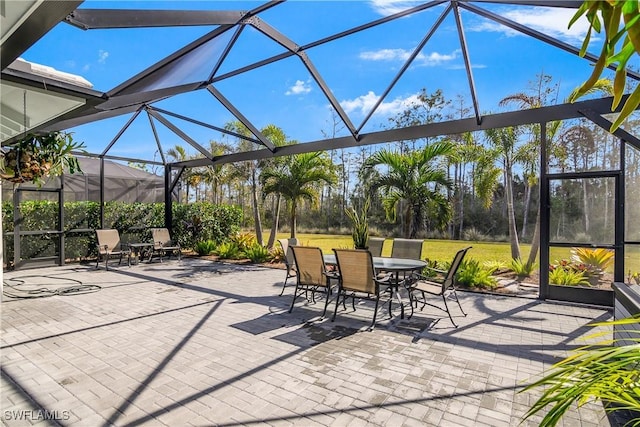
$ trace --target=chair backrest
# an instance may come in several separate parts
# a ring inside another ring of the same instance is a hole
[[[289,247],[294,246],[298,246],[300,241],[296,238],[289,238],[287,239],[277,239],[282,248],[285,257],[284,261],[287,267],[289,268],[295,265],[295,259],[293,254]]]
[[[120,247],[120,236],[118,230],[114,229],[98,229],[94,231],[96,231],[97,243],[98,244],[100,253],[110,252]]]
[[[167,228],[152,228],[151,230],[154,247],[159,248],[173,244],[171,239],[170,234]]]
[[[328,286],[327,276],[323,273],[326,271],[321,249],[319,247],[301,246],[291,245],[289,248],[293,255],[295,261],[297,272],[297,280],[300,285],[323,286]]]
[[[382,251],[385,240],[384,238],[369,237],[368,242],[368,249],[373,257],[378,257],[382,256]]]
[[[443,283],[443,291],[454,285],[455,277],[460,266],[466,254],[471,247],[467,247],[460,250],[456,253],[452,262],[445,276]]]
[[[420,239],[414,239],[394,238],[393,241],[392,254],[391,256],[396,258],[421,259],[422,249],[424,241]]]
[[[376,294],[377,288],[375,281],[375,272],[371,253],[367,250],[333,249],[335,254],[342,288],[348,290]]]

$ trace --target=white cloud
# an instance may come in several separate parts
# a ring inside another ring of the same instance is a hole
[[[412,52],[402,49],[382,49],[375,51],[367,51],[363,52],[359,55],[360,59],[375,61],[406,61],[410,56]],[[416,56],[413,63],[418,65],[427,66],[437,66],[457,59],[461,51],[460,49],[457,49],[448,54],[444,54],[437,52],[432,52],[426,55],[421,52]]]
[[[568,29],[568,24],[575,13],[575,9],[550,8],[540,7],[530,7],[532,8],[514,9],[501,13],[501,15],[520,24],[530,27],[546,35],[569,42],[580,42],[583,40],[589,25],[587,20],[583,18],[577,21]],[[474,31],[481,32],[486,31],[501,32],[508,36],[521,35],[521,33],[492,21],[469,27],[469,31]]]
[[[381,15],[386,16],[394,14],[416,6],[420,2],[416,1],[404,0],[371,0],[370,4],[373,10],[377,13]]]
[[[358,113],[365,115],[369,113],[381,96],[375,94],[373,91],[369,91],[366,95],[362,95],[354,99],[341,101],[340,104],[347,114]],[[406,98],[397,98],[388,102],[382,102],[375,111],[374,115],[382,115],[386,117],[394,116],[396,114],[405,110],[410,106],[418,102],[418,94],[413,94]]]
[[[300,95],[309,93],[311,90],[311,86],[309,85],[309,81],[305,82],[301,80],[297,80],[294,85],[289,88],[285,93],[285,95]]]
[[[106,61],[109,55],[109,52],[101,49],[98,53],[98,62],[102,64],[106,63]]]

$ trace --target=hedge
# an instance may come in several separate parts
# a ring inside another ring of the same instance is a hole
[[[173,236],[183,248],[193,248],[198,241],[212,240],[218,243],[240,229],[242,211],[238,206],[216,205],[204,202],[189,204],[173,203]],[[139,203],[107,202],[105,206],[104,213],[105,219],[104,228],[118,228],[123,242],[150,241],[150,228],[164,226],[164,203]],[[97,255],[94,229],[99,228],[99,202],[65,202],[64,207],[65,259],[78,259],[93,258]],[[58,202],[38,200],[21,202],[20,209],[23,219],[20,231],[58,230]],[[55,245],[57,239],[55,234],[47,235],[38,234],[33,236],[23,236],[21,243],[23,259],[47,256],[55,256],[57,252]],[[13,235],[6,235],[14,230],[13,204],[5,201],[2,206],[2,216],[4,236],[4,259],[11,264],[14,254]]]

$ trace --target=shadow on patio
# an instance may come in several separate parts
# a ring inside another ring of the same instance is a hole
[[[579,340],[593,329],[586,324],[611,317],[609,311],[499,296],[462,294],[462,304],[469,314],[455,330],[445,317],[426,309],[409,320],[383,316],[373,333],[360,331],[370,321],[371,305],[340,312],[335,322],[319,319],[324,301],[306,305],[299,303],[289,315],[290,293],[278,298],[284,271],[251,266],[226,265],[194,260],[101,271],[75,266],[51,268],[41,274],[70,278],[101,287],[98,292],[68,296],[4,301],[2,313],[2,406],[12,417],[49,414],[53,425],[230,425],[263,424],[346,425],[357,423],[379,425],[515,425],[536,397],[517,393],[529,380],[583,341]],[[600,405],[587,405],[568,414],[568,420],[585,425],[609,425]],[[19,424],[15,419],[4,419],[6,425]],[[6,275],[18,280],[23,272]]]

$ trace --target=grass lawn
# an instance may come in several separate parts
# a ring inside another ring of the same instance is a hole
[[[511,251],[509,242],[480,242],[432,239],[427,239],[423,249],[422,258],[439,261],[450,261],[457,250],[469,246],[473,246],[466,257],[480,262],[489,261],[502,261],[509,265],[511,261]],[[320,247],[324,253],[331,253],[333,248],[353,248],[352,235],[307,234],[298,232],[298,237],[303,245]],[[630,246],[626,248],[627,252],[625,262],[625,278],[629,271],[640,272],[640,248]],[[571,258],[571,248],[551,248],[550,257],[550,263],[554,263],[558,260]],[[392,239],[388,237],[383,247],[383,256],[391,256]],[[525,259],[529,256],[530,244],[520,244],[521,254]],[[289,233],[278,233],[277,239],[290,237]],[[264,234],[265,243],[268,238],[268,232]]]
[[[486,261],[502,261],[509,263],[511,259],[511,255],[509,243],[503,242],[477,242],[431,239],[427,239],[423,249],[422,258],[427,258],[438,261],[450,261],[455,253],[460,249],[469,246],[473,246],[466,257],[475,259],[481,262]],[[303,245],[320,247],[324,253],[331,253],[333,248],[352,248],[353,246],[351,235],[310,234],[298,233],[297,236]],[[383,249],[383,256],[390,256],[392,245],[392,239],[388,238],[385,242]],[[521,244],[521,250],[524,257],[528,256],[530,245]],[[278,238],[286,238],[290,237],[289,233],[279,233]],[[265,239],[269,238],[267,233]]]

